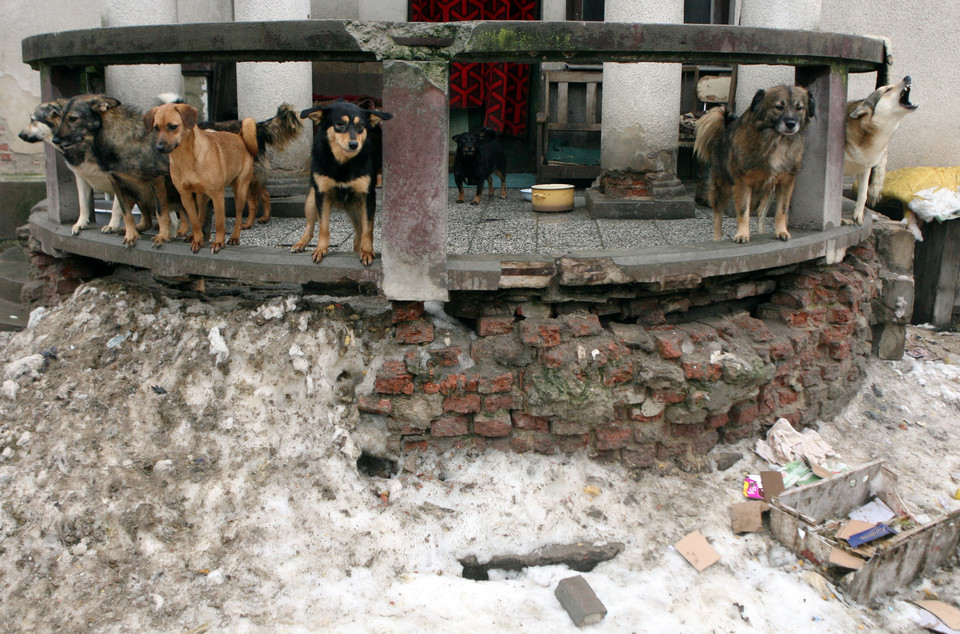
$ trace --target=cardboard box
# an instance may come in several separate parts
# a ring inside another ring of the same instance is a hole
[[[837,526],[852,511],[861,507],[876,496],[898,515],[906,515],[905,508],[896,490],[897,475],[885,466],[883,459],[811,484],[787,490],[771,501],[770,520],[771,531],[781,543],[794,552],[818,564],[829,562],[836,548],[852,553],[862,553],[837,536]],[[841,585],[849,597],[866,604],[876,597],[910,582],[918,576],[930,574],[946,561],[955,551],[960,537],[960,509],[884,540],[860,568],[850,572],[845,568],[838,569]]]

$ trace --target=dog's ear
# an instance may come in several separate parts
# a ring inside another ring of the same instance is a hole
[[[763,104],[765,96],[765,90],[759,89],[754,96],[750,107],[750,111],[756,113],[760,114],[763,108]]]
[[[152,131],[154,128],[154,121],[157,107],[152,108],[143,115],[144,124],[147,131]]]
[[[816,114],[816,102],[813,95],[808,93],[808,98],[807,119],[814,118]]]
[[[372,110],[368,110],[364,112],[366,112],[368,116],[371,127],[379,126],[382,121],[391,119],[394,116],[390,113],[379,111]]]
[[[452,137],[453,141],[458,144],[458,145],[462,143],[468,135],[468,133],[464,132],[465,133],[460,133]]]
[[[174,106],[180,115],[184,126],[188,129],[192,129],[197,125],[198,117],[198,110],[194,107],[188,104],[183,103],[179,103]]]
[[[300,112],[300,119],[306,119],[308,118],[318,123],[321,122],[324,116],[324,111],[322,107],[313,107],[315,108],[306,109]]]
[[[498,139],[498,132],[494,129],[487,127],[481,127],[478,133],[478,137],[480,141],[489,140],[494,140]]]
[[[120,106],[121,102],[114,98],[103,95],[99,95],[91,101],[91,109],[96,112],[103,113],[112,108]]]

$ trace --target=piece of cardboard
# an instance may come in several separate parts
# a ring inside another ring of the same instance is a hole
[[[783,482],[782,472],[777,471],[764,471],[760,473],[761,479],[761,483],[764,499],[768,501],[780,495],[785,489]]]
[[[812,460],[808,457],[806,461],[813,473],[820,478],[824,479],[832,477],[835,473],[829,470]]]
[[[884,522],[897,516],[883,501],[878,498],[873,498],[870,502],[850,512],[847,516],[852,519],[860,520],[875,523],[873,524]]]
[[[848,520],[840,527],[835,536],[835,538],[847,540],[852,536],[872,528],[876,524],[859,520]]]
[[[674,548],[690,563],[699,571],[702,571],[720,560],[720,556],[709,544],[702,534],[697,530],[689,534],[674,545]]]
[[[765,502],[757,501],[749,501],[732,505],[730,509],[732,530],[735,534],[753,532],[758,532],[763,529],[762,518],[762,512],[769,507]]]
[[[837,565],[846,568],[856,570],[860,568],[866,563],[863,559],[838,548],[833,548],[829,558],[829,563]]]
[[[953,630],[960,630],[960,610],[953,606],[944,602],[936,600],[924,600],[913,602],[918,606],[932,613],[944,623],[948,627]]]

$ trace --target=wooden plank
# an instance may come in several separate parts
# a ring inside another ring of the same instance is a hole
[[[934,325],[948,327],[951,323],[960,272],[960,221],[947,221],[939,224],[945,225],[945,232],[941,264],[938,275],[933,315]]]
[[[565,131],[601,131],[601,124],[597,123],[555,122],[549,122],[545,124],[548,131],[558,130]]]
[[[568,92],[569,84],[565,82],[558,82],[557,85],[558,92],[557,109],[557,123],[566,123],[568,119]]]
[[[554,82],[560,82],[594,84],[602,82],[602,71],[581,71],[557,70],[557,71],[547,71],[547,81]]]
[[[594,123],[598,125],[601,123],[597,117],[597,92],[598,84],[591,82],[586,85],[586,112],[585,119],[586,123]]]
[[[924,227],[924,241],[916,245],[914,266],[915,282],[915,300],[912,322],[917,323],[931,323],[939,327],[949,326],[952,318],[953,308],[958,297],[958,284],[960,276],[960,221],[948,221],[943,223],[937,222],[930,223]]]

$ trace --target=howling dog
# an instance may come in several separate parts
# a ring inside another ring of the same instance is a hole
[[[739,119],[729,114],[723,106],[713,108],[697,121],[694,151],[700,160],[709,164],[708,199],[713,209],[714,223],[713,240],[722,239],[722,217],[732,194],[737,218],[737,231],[733,240],[743,244],[750,240],[749,216],[754,196],[758,196],[761,201],[759,208],[764,209],[770,196],[776,194],[775,234],[778,239],[788,240],[787,215],[797,175],[801,166],[804,152],[804,137],[809,121],[815,114],[815,103],[804,87],[781,85],[756,93],[748,110]]]
[[[918,106],[910,102],[911,76],[906,76],[899,83],[880,87],[864,99],[847,102],[847,107],[844,176],[857,176],[857,198],[852,221],[862,225],[868,194],[871,204],[876,203],[882,188],[886,169],[887,149],[890,139],[905,116],[916,110]]]

